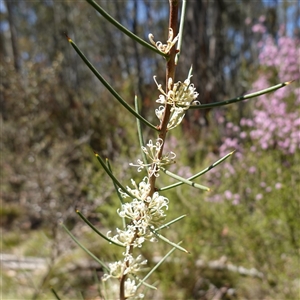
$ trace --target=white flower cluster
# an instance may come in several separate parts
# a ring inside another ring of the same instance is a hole
[[[109,264],[110,272],[110,274],[105,274],[102,279],[104,281],[108,280],[109,278],[113,278],[120,279],[123,275],[132,274],[136,275],[141,269],[141,265],[146,265],[147,261],[148,260],[143,260],[141,255],[140,254],[137,258],[133,258],[133,256],[129,254],[127,254],[126,256],[125,254],[125,258],[123,261],[119,261],[112,263]],[[137,287],[135,280],[130,279],[132,278],[127,278],[125,282],[124,288],[125,292],[125,297],[126,299],[130,298],[139,299],[145,298],[143,294],[136,295]]]
[[[196,92],[196,88],[190,82],[191,74],[182,84],[181,80],[174,84],[171,78],[169,78],[168,85],[168,94],[162,89],[162,85],[157,83],[155,76],[154,80],[161,94],[156,101],[157,103],[164,104],[164,106],[159,106],[159,108],[155,110],[156,115],[161,122],[165,112],[165,105],[167,104],[171,105],[171,115],[167,127],[168,131],[174,128],[180,124],[185,115],[185,111],[189,109],[190,105],[193,103],[199,105],[200,103],[199,101],[195,101],[199,94]]]
[[[148,182],[148,177],[145,177],[142,182],[138,185],[132,180],[135,189],[127,188],[130,193],[137,196],[130,202],[124,203],[118,211],[119,216],[130,220],[130,223],[126,226],[126,230],[117,229],[117,234],[112,237],[110,236],[111,232],[107,232],[110,239],[117,243],[125,245],[127,247],[141,247],[145,240],[155,241],[152,233],[149,228],[151,226],[159,226],[166,217],[164,210],[168,209],[169,200],[165,197],[156,192],[151,196],[148,195],[150,190],[150,185]],[[120,191],[122,197],[126,198],[129,194]]]
[[[103,280],[107,280],[109,278],[115,278],[119,279],[125,275],[134,275],[138,280],[137,273],[142,270],[141,267],[147,263],[147,260],[143,260],[141,254],[136,258],[133,257],[131,253],[132,248],[141,247],[145,240],[148,240],[152,242],[156,241],[150,228],[159,226],[166,217],[165,210],[167,210],[169,200],[165,197],[161,196],[158,192],[153,193],[153,195],[149,197],[150,188],[149,177],[146,177],[137,185],[133,179],[132,182],[133,188],[127,187],[127,190],[136,197],[130,202],[122,204],[121,208],[117,211],[121,218],[122,217],[131,220],[124,230],[117,228],[117,234],[111,238],[111,231],[107,234],[110,239],[115,242],[126,246],[126,251],[123,253],[124,259],[113,263],[109,264],[110,273],[103,276]],[[127,299],[135,296],[136,290],[135,280],[126,279],[125,286],[125,295]],[[127,193],[120,191],[122,197],[126,198],[129,197]],[[142,298],[142,293],[137,298]]]
[[[163,53],[168,54],[172,47],[175,45],[179,38],[179,35],[178,35],[174,38],[173,39],[174,35],[172,28],[169,28],[169,32],[168,37],[167,44],[163,44],[163,43],[159,41],[157,42],[154,41],[154,37],[153,34],[150,33],[148,36],[148,37],[150,41],[157,49]]]
[[[127,279],[125,282],[125,297],[126,299],[134,297],[134,299],[142,299],[144,298],[144,294],[140,294],[136,295],[137,285],[136,287],[135,280],[130,280],[132,279],[128,278]]]
[[[119,279],[123,275],[125,275],[130,274],[135,275],[141,270],[141,266],[147,264],[147,260],[143,260],[141,255],[140,255],[136,258],[134,258],[131,254],[127,253],[129,251],[126,251],[125,259],[123,261],[119,261],[112,263],[109,264],[110,272],[110,274],[106,274],[102,277],[104,281],[110,278],[114,278]]]
[[[138,167],[138,172],[142,171],[145,167],[148,167],[148,176],[150,177],[154,175],[154,176],[158,177],[159,175],[159,171],[161,166],[168,165],[176,162],[175,161],[176,154],[172,152],[169,152],[165,154],[161,157],[159,159],[159,154],[163,145],[163,140],[159,137],[154,145],[151,139],[148,143],[145,148],[143,145],[142,150],[147,156],[151,161],[151,163],[147,164],[143,163],[143,161],[139,159],[137,160],[137,164],[134,164],[130,163],[130,166],[134,166]]]

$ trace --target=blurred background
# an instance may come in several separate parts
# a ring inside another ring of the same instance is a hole
[[[95,159],[93,151],[110,160],[114,172],[124,185],[130,185],[130,179],[140,180],[145,176],[129,166],[129,162],[135,162],[140,156],[135,119],[117,103],[80,59],[68,42],[64,34],[68,34],[107,80],[129,104],[133,105],[134,95],[138,94],[142,107],[142,115],[154,124],[159,124],[154,112],[158,105],[155,101],[159,95],[153,76],[164,86],[165,61],[131,40],[106,21],[85,1],[0,1],[1,113],[1,231],[2,299],[54,299],[50,286],[64,299],[102,299],[101,268],[71,240],[59,224],[63,222],[88,249],[107,263],[118,259],[120,251],[97,236],[75,213],[76,207],[103,233],[121,226],[121,219],[115,217],[119,202],[110,180]],[[181,126],[168,133],[167,150],[177,153],[177,164],[171,167],[172,171],[187,177],[207,167],[227,153],[236,150],[234,156],[196,181],[212,188],[209,193],[182,186],[164,193],[170,200],[168,220],[187,213],[186,218],[163,233],[173,241],[184,241],[183,246],[192,253],[188,255],[176,251],[168,262],[162,265],[148,282],[158,284],[158,291],[146,293],[146,299],[292,299],[299,299],[300,287],[299,263],[300,161],[300,104],[299,71],[300,7],[299,1],[208,1],[188,1],[182,52],[176,74],[176,80],[184,81],[193,64],[193,82],[197,89],[201,103],[221,101],[294,79],[292,84],[273,93],[241,103],[212,110],[189,110]],[[98,1],[115,18],[133,32],[146,40],[149,33],[162,42],[168,38],[168,0]],[[164,243],[147,246],[140,251],[152,266],[170,250]],[[155,133],[145,127],[144,132],[145,140],[155,137]],[[161,174],[159,186],[166,185],[173,181]]]

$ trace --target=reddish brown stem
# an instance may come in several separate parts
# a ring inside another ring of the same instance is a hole
[[[174,82],[175,72],[175,62],[176,50],[175,45],[170,49],[169,58],[167,62],[166,71],[166,93],[168,93],[168,84],[169,78],[172,78],[172,82]],[[178,8],[179,0],[169,0],[170,7],[169,24],[169,28],[172,28],[175,37],[177,35],[178,19]],[[164,115],[160,125],[160,131],[159,136],[164,142],[166,137],[167,131],[167,127],[169,120],[170,116],[170,112],[171,106],[166,103]],[[120,279],[120,300],[126,300],[125,295],[125,285],[126,275],[122,274],[124,275]],[[152,196],[155,191],[155,184],[156,178],[153,174],[149,179],[149,183],[151,188],[148,196]],[[160,150],[158,157],[161,158],[163,151],[164,143]],[[134,248],[131,246],[129,252],[132,253]]]
[[[169,55],[169,60],[167,61],[166,72],[166,93],[168,93],[168,82],[170,77],[174,83],[176,66],[175,65],[176,48],[177,47],[173,46],[170,51]],[[178,20],[178,12],[179,0],[169,0],[170,7],[169,22],[169,27],[173,30],[174,38],[177,34]],[[170,117],[170,112],[171,106],[166,103],[164,114],[162,121],[160,125],[160,131],[159,136],[164,142],[166,137],[167,131],[167,127]],[[155,184],[156,178],[153,174],[149,180],[151,188],[149,195],[153,194],[155,190]],[[158,157],[160,158],[163,152],[164,144],[163,144],[160,150]]]

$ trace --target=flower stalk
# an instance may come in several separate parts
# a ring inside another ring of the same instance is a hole
[[[166,73],[166,94],[173,88],[173,84],[175,75],[175,63],[176,49],[173,42],[174,33],[177,33],[178,19],[178,0],[169,0],[170,7],[169,28],[169,35],[168,42],[171,44],[170,49],[167,47],[163,49],[168,52],[169,58],[167,62]],[[166,102],[164,111],[162,119],[160,124],[158,128],[159,130],[159,138],[161,142],[161,145],[157,154],[157,160],[161,159],[163,155],[163,151],[167,130],[168,125],[171,113],[171,105]],[[155,186],[157,175],[159,168],[157,161],[153,161],[151,168],[150,166],[151,172],[149,178],[149,185],[150,189],[148,193],[147,198],[153,197],[155,190]],[[125,280],[127,274],[123,273],[120,280],[120,299],[125,300]],[[134,248],[131,245],[128,252],[131,254]],[[137,236],[137,229],[134,237],[135,239]],[[168,83],[171,81],[170,86]],[[175,37],[175,38],[177,42],[177,37]]]

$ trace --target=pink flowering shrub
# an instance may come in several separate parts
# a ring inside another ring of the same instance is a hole
[[[240,167],[244,169],[242,170],[248,178],[257,178],[259,171],[259,166],[255,166],[256,160],[261,158],[265,155],[273,155],[276,151],[276,157],[280,157],[283,161],[288,160],[300,150],[300,88],[293,84],[286,88],[278,90],[274,93],[262,95],[258,99],[252,100],[248,104],[251,109],[250,115],[241,119],[238,126],[232,122],[225,123],[224,119],[220,120],[224,129],[222,144],[220,148],[220,157],[235,149],[236,151],[234,161],[238,164],[234,166],[228,162],[224,164],[221,173],[217,169],[208,174],[210,180],[218,184],[222,184],[222,175],[226,178],[234,176],[240,177]],[[268,34],[262,24],[259,24],[261,30],[257,30],[258,26],[253,26],[253,31],[261,34],[261,39],[258,44],[259,50],[259,58],[260,72],[259,77],[252,85],[253,91],[263,89],[275,83],[293,80],[299,83],[300,75],[300,71],[299,67],[300,59],[299,40],[283,35],[281,30],[277,41]],[[255,193],[250,186],[244,189],[241,184],[235,188],[246,198],[251,198],[257,201],[261,200],[263,196],[262,192],[270,192],[281,188],[282,183],[278,182],[266,184],[263,180]],[[237,193],[234,193],[225,188],[225,192],[209,197],[209,201],[218,202],[228,200],[232,201],[232,204],[238,204],[240,200]],[[255,158],[252,165],[248,158],[252,154]]]
[[[250,139],[258,148],[253,148],[254,151],[272,149],[276,149],[288,155],[293,154],[300,149],[300,90],[293,85],[287,88],[279,90],[270,95],[263,95],[255,101],[254,109],[250,118],[242,118],[240,122],[241,131],[239,134],[239,139],[246,139],[248,130]],[[300,77],[299,60],[300,55],[299,40],[286,36],[280,35],[277,42],[272,37],[267,35],[264,41],[260,41],[258,45],[260,46],[259,62],[264,71],[253,84],[253,90],[260,90],[270,85],[270,82],[283,82],[291,80],[299,81]],[[238,127],[236,126],[236,133]]]
[[[287,88],[279,90],[271,95],[262,95],[255,103],[255,107],[253,111],[253,115],[251,119],[243,118],[240,122],[241,128],[250,128],[250,137],[253,142],[258,142],[258,147],[263,150],[270,149],[276,149],[286,154],[293,154],[300,149],[300,88],[294,89],[294,85]],[[264,88],[274,79],[278,82],[283,82],[291,80],[299,81],[300,77],[299,60],[300,55],[299,40],[284,35],[280,35],[276,44],[272,37],[267,35],[264,42],[259,43],[260,47],[259,64],[267,70],[253,84],[253,90],[258,90]]]

